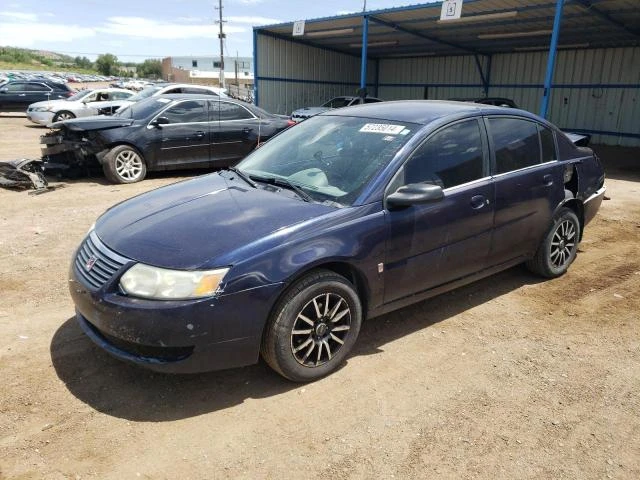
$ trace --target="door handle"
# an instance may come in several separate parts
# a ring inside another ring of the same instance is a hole
[[[473,209],[479,209],[486,205],[489,205],[490,201],[487,199],[482,195],[476,195],[472,197],[470,202]]]
[[[197,131],[199,132],[195,132],[194,137],[200,139],[198,138],[203,138],[205,135],[205,133],[201,131]]]
[[[554,182],[553,177],[551,174],[546,174],[548,175],[544,175],[543,180],[545,186],[552,186]]]
[[[246,128],[242,128],[244,129],[242,130],[244,134],[247,134],[251,132],[249,131],[253,130],[247,127],[244,127]]]

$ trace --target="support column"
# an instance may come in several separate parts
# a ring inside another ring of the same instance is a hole
[[[360,88],[366,88],[367,80],[367,68],[368,34],[368,29],[369,19],[368,15],[363,15],[363,24],[362,41],[361,64],[361,75]]]
[[[543,93],[540,110],[540,116],[546,119],[548,111],[549,101],[551,93],[555,64],[558,41],[559,37],[564,3],[564,0],[556,0],[556,9],[552,35],[549,53]]]

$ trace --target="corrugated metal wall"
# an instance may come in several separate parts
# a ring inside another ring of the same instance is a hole
[[[590,131],[593,143],[627,146],[640,146],[640,47],[625,48],[564,50],[558,52],[548,119],[563,129]],[[270,111],[289,114],[292,110],[304,106],[318,105],[333,96],[354,94],[359,86],[360,68],[359,58],[262,35],[257,36],[259,105]],[[453,56],[392,59],[380,60],[377,96],[385,100],[473,98],[483,96],[483,84],[473,56]],[[535,113],[539,113],[548,52],[519,52],[493,55],[488,96],[512,98],[520,107]],[[369,93],[375,93],[376,64],[370,60],[368,68]]]
[[[255,73],[259,99],[259,106],[273,113],[288,114],[299,107],[319,105],[336,96],[356,94],[359,87],[361,63],[359,58],[352,56],[312,47],[260,34],[257,37],[257,69]],[[369,62],[368,82],[373,83],[375,78],[375,62]]]
[[[640,135],[640,47],[628,48],[562,50],[558,53],[548,118],[561,128],[602,132],[617,132],[625,134]],[[379,95],[384,100],[405,99],[444,99],[483,96],[481,79],[472,56],[390,59],[381,61]],[[511,98],[524,109],[537,113],[540,109],[548,52],[521,52],[517,53],[493,55],[488,96]],[[640,146],[640,138],[600,134],[592,134],[592,142],[613,145]]]

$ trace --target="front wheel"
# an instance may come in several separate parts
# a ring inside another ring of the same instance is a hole
[[[575,213],[570,208],[561,208],[554,217],[552,225],[541,243],[534,257],[526,263],[527,267],[533,272],[548,278],[554,278],[563,275],[568,269],[571,263],[575,260],[580,236],[580,223]]]
[[[307,275],[296,282],[278,303],[267,325],[261,348],[263,358],[273,369],[289,380],[301,382],[314,381],[336,370],[342,363],[352,348],[357,338],[362,321],[362,308],[360,300],[352,284],[345,278],[333,272],[325,270],[318,270]]]
[[[66,111],[60,111],[53,116],[52,122],[56,122],[61,121],[68,120],[76,118],[76,117],[72,112]]]
[[[103,169],[107,179],[114,183],[118,183],[122,184],[139,182],[146,177],[146,165],[141,153],[133,147],[126,145],[120,145],[111,149],[104,157]]]

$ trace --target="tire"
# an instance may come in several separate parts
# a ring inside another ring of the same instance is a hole
[[[146,175],[146,164],[142,155],[137,149],[127,145],[118,145],[110,150],[104,157],[103,164],[103,170],[107,179],[113,183],[125,184],[138,182],[144,179]]]
[[[580,236],[580,223],[577,216],[571,209],[562,207],[555,215],[552,224],[540,245],[534,257],[526,263],[528,269],[537,274],[547,278],[555,278],[564,274],[575,259],[577,254],[578,243]]]
[[[71,112],[67,111],[60,111],[55,114],[52,120],[52,122],[56,122],[61,121],[72,119],[77,117]]]
[[[325,270],[318,270],[308,274],[293,284],[276,305],[267,325],[261,348],[262,356],[269,366],[287,379],[297,382],[307,382],[316,380],[336,370],[343,362],[355,343],[362,323],[362,305],[353,285],[345,278],[331,271]]]

